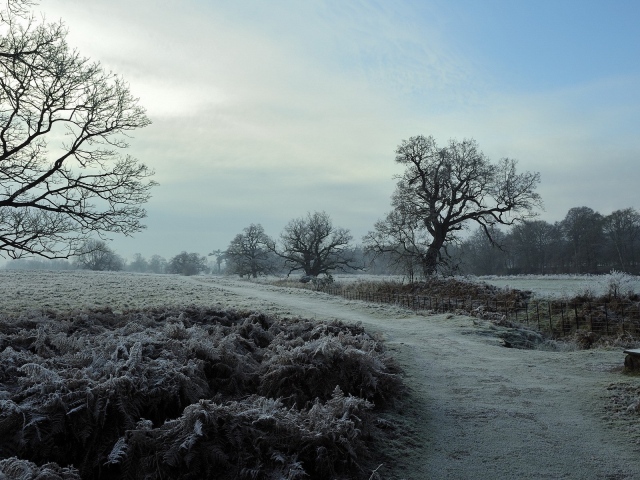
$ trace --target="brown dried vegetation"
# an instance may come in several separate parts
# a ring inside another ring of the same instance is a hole
[[[357,282],[343,286],[346,290],[361,293],[373,293],[379,295],[406,295],[425,296],[450,299],[471,300],[482,302],[511,302],[518,304],[528,301],[532,294],[531,292],[512,289],[505,289],[484,283],[465,281],[453,278],[446,278],[434,276],[421,281],[406,284],[397,282]]]
[[[47,478],[75,479],[158,478],[249,478],[253,479],[338,478],[368,478],[373,464],[369,451],[375,428],[375,413],[396,400],[403,390],[397,365],[385,353],[381,344],[358,326],[298,319],[278,319],[257,313],[195,308],[181,309],[150,309],[117,314],[107,309],[64,314],[49,312],[0,319],[0,471],[11,478],[34,478],[47,468]]]

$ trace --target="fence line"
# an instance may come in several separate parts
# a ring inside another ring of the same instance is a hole
[[[354,292],[330,286],[319,290],[326,293],[343,297],[350,300],[359,300],[368,302],[393,304],[414,310],[425,310],[442,313],[459,311],[481,317],[506,320],[545,332],[554,337],[570,335],[578,331],[609,335],[625,334],[640,337],[640,302],[614,298],[606,302],[551,300],[536,300],[528,302],[519,302],[504,300],[477,300],[423,295],[359,292]]]

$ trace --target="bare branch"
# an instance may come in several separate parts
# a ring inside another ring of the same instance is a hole
[[[428,275],[435,273],[438,265],[443,261],[443,247],[455,241],[457,232],[465,228],[469,220],[480,224],[489,239],[493,241],[491,233],[496,225],[510,225],[535,216],[534,209],[542,205],[540,197],[535,191],[540,178],[538,173],[516,173],[516,161],[504,158],[496,165],[491,163],[479,149],[474,140],[450,141],[446,148],[439,148],[432,137],[417,136],[404,141],[396,150],[396,161],[406,167],[405,172],[399,179],[392,200],[395,216],[390,214],[386,220],[376,225],[376,231],[365,237],[370,249],[382,251],[380,245],[384,242],[389,242],[386,247],[399,254],[409,252],[423,264],[424,273]],[[417,231],[422,231],[419,236],[424,243],[408,249],[404,246],[409,239],[417,240]],[[399,217],[403,219],[401,223],[396,222]]]
[[[334,228],[329,215],[324,212],[313,212],[304,217],[290,221],[285,228],[280,237],[282,249],[278,249],[274,244],[271,248],[279,256],[284,259],[290,273],[299,270],[304,271],[306,275],[315,276],[328,273],[333,270],[343,270],[347,268],[354,268],[353,259],[348,249],[352,237],[348,229],[340,228]]]
[[[241,277],[245,275],[256,278],[260,275],[265,275],[273,272],[275,268],[274,255],[271,249],[273,242],[270,237],[265,234],[263,227],[259,224],[252,224],[243,230],[243,233],[236,235],[229,245],[224,255],[228,262],[228,272],[240,275]]]
[[[153,171],[130,156],[121,155],[120,150],[127,148],[127,132],[151,124],[144,110],[130,93],[128,85],[119,77],[103,70],[99,64],[82,57],[66,43],[67,30],[62,23],[37,22],[28,12],[29,0],[9,0],[6,8],[0,12],[0,252],[15,257],[26,253],[42,255],[51,258],[66,257],[75,253],[91,234],[119,233],[130,235],[144,228],[141,221],[147,214],[142,206],[150,197]]]

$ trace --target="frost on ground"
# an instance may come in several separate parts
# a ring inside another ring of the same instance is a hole
[[[640,471],[640,458],[631,427],[638,425],[638,416],[627,409],[635,403],[633,391],[640,386],[640,377],[623,373],[623,348],[593,348],[589,350],[528,350],[505,348],[500,328],[461,314],[423,315],[389,305],[352,301],[316,292],[254,284],[229,278],[199,276],[194,278],[125,274],[97,274],[78,272],[48,274],[22,272],[8,280],[15,272],[0,272],[3,298],[13,311],[37,310],[42,307],[29,296],[12,296],[13,291],[58,292],[69,297],[67,303],[50,303],[49,308],[97,306],[125,310],[155,303],[266,312],[269,316],[292,319],[299,317],[328,322],[338,320],[349,326],[360,323],[372,337],[383,339],[385,347],[401,366],[408,389],[406,400],[380,417],[376,427],[385,431],[380,467],[372,478],[409,479],[456,479],[479,478],[504,479],[578,478],[583,479],[635,479]],[[158,431],[158,435],[182,435],[182,441],[199,438],[197,434],[215,412],[197,407],[183,424],[185,429]],[[616,391],[609,387],[629,384],[618,412],[614,410]],[[83,291],[84,285],[102,285],[106,291]],[[120,457],[120,449],[110,450],[114,462]],[[253,412],[261,412],[262,406],[253,405]],[[127,362],[123,350],[118,362]]]
[[[640,277],[613,271],[607,274],[595,275],[517,275],[468,277],[472,279],[488,283],[503,288],[513,288],[532,292],[537,299],[568,299],[578,296],[598,297],[607,294],[613,288],[619,287],[619,291],[613,293],[624,295],[629,291],[640,292]]]
[[[276,478],[347,479],[368,478],[375,467],[370,450],[376,431],[376,413],[397,400],[403,389],[395,362],[385,354],[382,344],[358,326],[298,319],[276,319],[262,314],[190,307],[178,309],[156,308],[117,314],[107,310],[26,315],[0,320],[0,461],[0,474],[32,469],[33,465],[72,466],[64,478],[108,479],[127,478]]]
[[[609,401],[606,406],[604,419],[611,424],[615,425],[624,432],[625,437],[628,442],[640,445],[640,382],[636,381],[624,381],[610,384],[607,388]],[[630,380],[636,380],[638,377],[630,377]]]
[[[162,305],[199,305],[204,306],[216,304],[221,296],[218,290],[192,281],[188,278],[175,275],[165,275],[112,272],[68,271],[55,272],[48,271],[0,271],[1,314],[20,313],[29,310],[67,311],[71,309],[98,308],[109,308],[115,311],[144,308]]]

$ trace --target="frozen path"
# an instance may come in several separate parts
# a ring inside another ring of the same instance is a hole
[[[198,284],[203,280],[218,293],[221,303],[236,308],[248,308],[290,316],[361,322],[370,330],[381,333],[389,348],[405,370],[407,383],[412,391],[403,415],[403,440],[388,446],[398,463],[380,471],[385,478],[432,479],[640,479],[640,456],[637,443],[623,440],[621,431],[607,425],[603,406],[608,384],[622,380],[620,370],[623,360],[622,351],[594,351],[554,352],[506,349],[495,338],[478,334],[487,331],[476,326],[470,317],[420,316],[393,307],[367,304],[296,289],[283,289],[220,278],[193,278]]]

